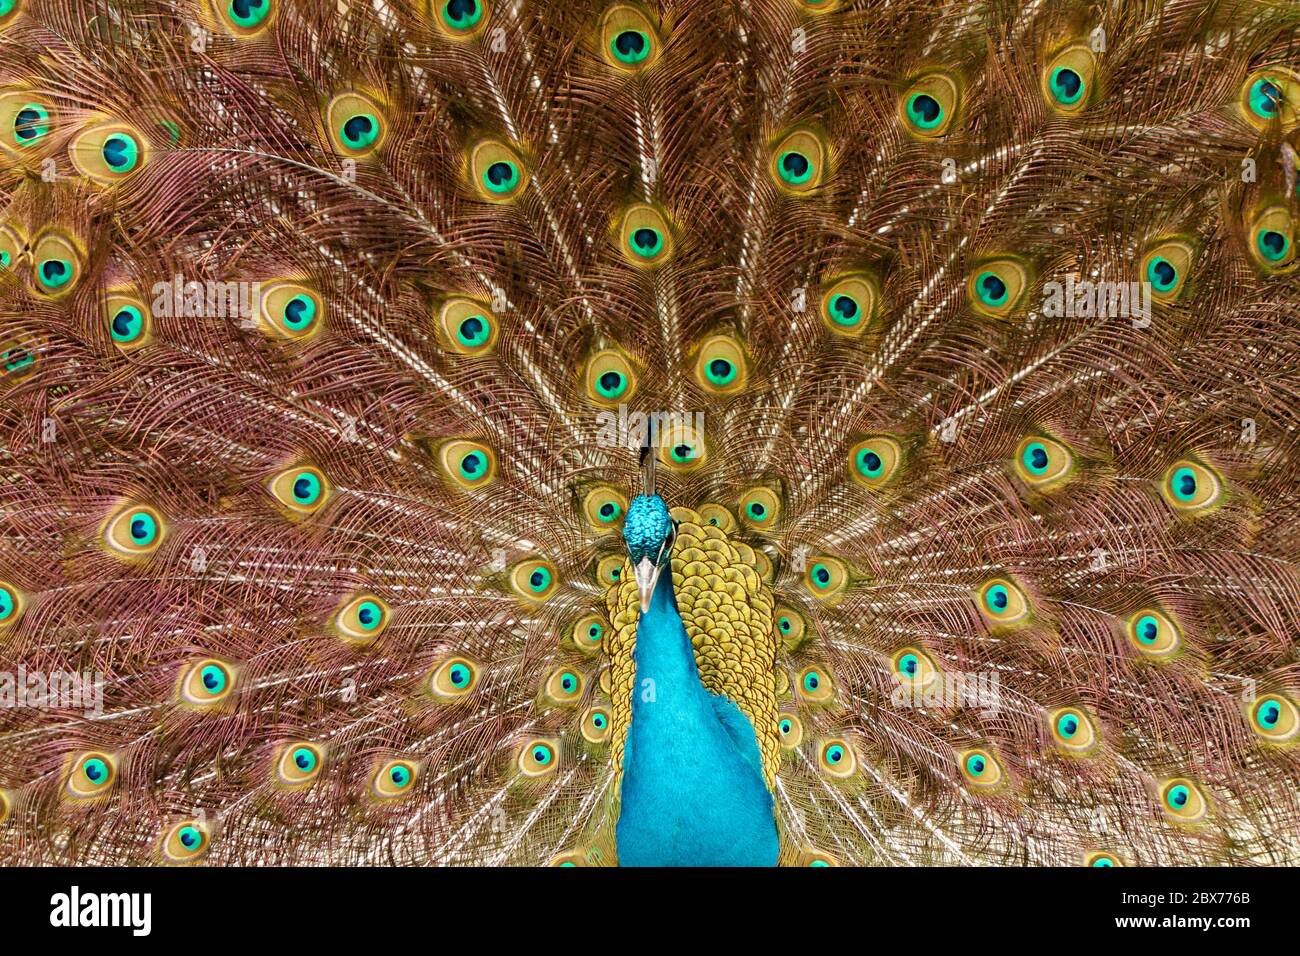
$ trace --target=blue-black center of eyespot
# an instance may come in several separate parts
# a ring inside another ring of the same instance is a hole
[[[819,685],[819,681],[816,674],[811,674],[807,676],[806,685],[811,689],[816,689]]]
[[[765,507],[760,503],[755,502],[750,505],[750,513],[755,517],[762,517],[765,513]]]
[[[981,281],[981,286],[988,296],[993,300],[1000,300],[1006,295],[1006,285],[999,277],[990,274],[984,277]]]
[[[1143,636],[1146,641],[1153,641],[1156,639],[1158,632],[1158,628],[1155,623],[1148,621],[1142,627]]]
[[[633,56],[641,53],[645,47],[645,39],[639,32],[628,30],[621,33],[615,38],[615,48],[625,56]]]
[[[1196,482],[1195,477],[1191,474],[1184,474],[1180,476],[1180,494],[1188,497],[1194,495],[1196,491]]]
[[[981,773],[985,767],[984,761],[979,758],[975,758],[970,765],[972,772],[977,773]]]
[[[534,587],[542,587],[545,583],[545,577],[541,571],[535,571],[530,577],[530,584]]]
[[[306,477],[299,477],[294,484],[294,493],[297,498],[301,500],[306,500],[311,497],[313,489],[311,481]]]
[[[1160,261],[1152,268],[1162,288],[1167,288],[1172,285],[1175,280],[1177,275],[1176,271],[1172,265],[1166,261]]]
[[[471,453],[462,460],[462,464],[466,472],[473,474],[478,471],[481,466],[481,458],[475,453]]]
[[[219,687],[220,681],[219,676],[215,673],[210,671],[203,674],[201,678],[204,685],[209,691],[214,691]]]
[[[1188,796],[1186,792],[1179,790],[1171,795],[1171,802],[1181,807],[1187,802]]]
[[[473,16],[477,8],[476,0],[449,0],[446,9],[448,16],[453,20],[458,22]]]
[[[285,317],[287,322],[295,327],[301,326],[307,319],[308,303],[300,296],[292,299],[285,307]]]
[[[69,269],[65,261],[52,259],[44,262],[41,266],[41,272],[44,279],[48,282],[52,283],[61,280]]]
[[[607,391],[613,391],[618,388],[622,380],[622,376],[616,372],[611,371],[603,373],[600,379],[600,385]]]
[[[375,614],[372,608],[368,607],[362,607],[358,612],[358,618],[362,625],[368,627],[374,623],[375,619]]]
[[[306,753],[300,752],[295,755],[294,762],[301,769],[306,770],[311,764],[310,758]]]
[[[611,503],[606,503],[599,509],[601,517],[609,518],[613,516],[615,512],[615,506]]]
[[[690,456],[692,449],[687,444],[681,444],[676,446],[674,450],[675,454],[680,458],[684,459]]]
[[[864,460],[867,466],[868,470],[874,472],[881,468],[882,462],[879,456],[872,451],[868,451],[864,456]]]
[[[787,632],[791,629],[791,624],[788,618],[782,618],[779,625],[781,630]]]
[[[120,336],[126,336],[132,333],[131,324],[134,316],[128,311],[124,309],[118,312],[114,317],[112,325],[114,332]]]
[[[92,782],[98,782],[102,775],[102,772],[98,766],[90,763],[85,769],[85,776]]]
[[[1078,730],[1078,723],[1072,718],[1068,718],[1062,722],[1062,733],[1067,736],[1072,735]]]
[[[133,539],[144,540],[149,534],[147,522],[142,518],[137,518],[132,521],[130,528]]]
[[[990,596],[990,603],[999,609],[1005,609],[1008,604],[1008,594],[1003,590],[996,590]]]
[[[463,336],[468,339],[475,339],[483,331],[483,324],[481,319],[477,317],[471,317],[464,320],[460,326],[460,331]]]
[[[912,99],[912,107],[925,123],[933,123],[938,120],[941,113],[941,107],[937,100],[928,94],[921,94]]]
[[[1264,710],[1262,717],[1264,723],[1270,726],[1276,723],[1280,717],[1280,708],[1275,704],[1270,702]]]
[[[850,297],[845,295],[839,295],[832,304],[832,307],[839,313],[840,317],[846,320],[850,320],[855,317],[858,311],[858,307],[856,301]]]
[[[658,242],[658,235],[653,229],[647,228],[637,228],[633,235],[633,241],[640,249],[647,250],[652,250]]]
[[[351,117],[345,122],[343,128],[345,136],[352,142],[360,142],[373,130],[373,122],[369,116],[359,114]]]
[[[1072,98],[1077,95],[1082,85],[1082,79],[1078,73],[1071,69],[1063,68],[1056,74],[1055,83],[1066,98]]]
[[[819,568],[815,573],[815,577],[820,583],[825,584],[829,582],[830,578],[830,574],[828,570],[824,568]]]
[[[906,673],[914,675],[917,669],[917,661],[910,659],[904,663],[903,668]]]
[[[255,11],[259,11],[264,4],[264,0],[232,0],[231,7],[232,12],[240,19],[248,19]]]
[[[507,162],[494,162],[489,167],[486,174],[489,181],[496,186],[503,186],[511,180],[513,173],[512,167]]]
[[[20,110],[15,118],[14,129],[17,138],[24,140],[35,138],[38,133],[37,126],[42,120],[41,114],[32,108],[25,108]]]
[[[731,363],[723,359],[713,359],[710,364],[710,370],[713,375],[718,378],[724,378],[730,374],[732,368]]]
[[[1286,247],[1286,237],[1280,232],[1270,230],[1263,233],[1260,240],[1263,246],[1276,256],[1281,256]]]
[[[574,686],[574,680],[570,676],[566,675],[562,677],[561,684],[562,688],[566,691],[571,691]]]
[[[181,843],[188,848],[192,848],[198,841],[197,837],[194,833],[187,831],[183,831],[179,838]]]
[[[129,144],[125,138],[120,136],[114,136],[105,141],[102,150],[104,161],[114,168],[125,166],[129,161]]]
[[[1030,455],[1032,467],[1039,470],[1046,468],[1048,464],[1048,456],[1045,450],[1039,446],[1031,449]]]
[[[1271,113],[1275,112],[1282,99],[1282,94],[1280,89],[1271,81],[1265,80],[1258,89],[1261,95],[1260,106],[1264,111]]]
[[[802,177],[809,171],[810,164],[807,158],[799,152],[788,152],[782,158],[782,168],[793,177]]]

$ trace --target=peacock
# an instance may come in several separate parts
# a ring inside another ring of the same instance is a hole
[[[29,865],[894,866],[1300,865],[1300,229],[1300,7],[1289,0],[719,0],[0,0],[0,863]]]

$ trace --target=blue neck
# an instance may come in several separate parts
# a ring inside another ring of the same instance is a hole
[[[762,777],[760,753],[751,723],[731,700],[711,694],[701,683],[692,647],[676,605],[670,567],[661,574],[648,611],[640,616],[635,652],[636,676],[632,700],[632,719],[625,745],[620,815],[616,833],[621,865],[774,865],[778,851],[771,796]]]

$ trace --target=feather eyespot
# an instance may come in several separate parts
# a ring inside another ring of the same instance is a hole
[[[415,763],[405,760],[397,759],[382,762],[378,765],[371,778],[370,793],[373,798],[384,801],[407,797],[413,790],[418,774],[418,769]]]
[[[958,755],[959,764],[963,777],[970,786],[980,790],[990,790],[1000,785],[1003,780],[1003,771],[1001,765],[991,752],[985,749],[978,748],[965,751]]]
[[[497,461],[494,453],[484,444],[466,439],[456,439],[442,443],[437,449],[437,460],[443,476],[456,487],[465,490],[475,490],[489,485],[496,479]]]
[[[987,261],[977,266],[971,273],[967,282],[968,300],[976,313],[991,318],[1004,318],[1019,309],[1029,285],[1029,274],[1024,264],[1013,258],[1000,258]]]
[[[1279,123],[1282,130],[1287,131],[1300,123],[1300,74],[1282,67],[1270,67],[1253,72],[1242,85],[1239,106],[1244,118],[1256,128],[1263,129],[1275,122]]]
[[[823,138],[814,131],[807,129],[796,129],[779,141],[771,152],[770,169],[773,180],[782,191],[796,195],[810,192],[818,188],[824,181],[829,150]]]
[[[959,91],[956,82],[946,74],[934,73],[919,79],[912,84],[899,101],[899,112],[906,128],[915,135],[928,139],[940,137],[948,131],[954,119],[959,103]]]
[[[13,267],[24,252],[26,245],[26,239],[11,225],[0,222],[0,273]]]
[[[728,534],[736,528],[736,521],[731,512],[724,506],[715,502],[705,502],[698,507],[697,512],[702,522],[710,526],[715,527]]]
[[[1096,59],[1088,44],[1078,44],[1065,49],[1054,57],[1042,73],[1043,92],[1049,105],[1057,112],[1068,114],[1082,111],[1091,102],[1096,71]]]
[[[318,334],[324,326],[324,303],[319,293],[305,284],[289,280],[278,280],[258,285],[256,311],[263,331],[275,337],[291,341],[306,341]]]
[[[1168,616],[1158,609],[1149,608],[1137,611],[1128,619],[1126,630],[1130,640],[1140,653],[1146,656],[1154,658],[1168,657],[1178,650],[1181,644],[1181,634],[1178,628]]]
[[[1150,285],[1152,298],[1157,302],[1167,304],[1175,301],[1181,297],[1187,284],[1195,257],[1195,247],[1185,240],[1171,239],[1159,244],[1143,257],[1140,268],[1142,279]]]
[[[708,458],[707,449],[702,432],[694,425],[675,419],[666,423],[660,423],[658,436],[659,448],[658,461],[674,472],[686,472],[693,471],[703,466]]]
[[[559,765],[559,747],[557,741],[541,738],[527,740],[520,748],[516,762],[519,771],[526,777],[541,777],[553,773]]]
[[[117,762],[114,756],[105,752],[92,751],[75,755],[69,760],[65,786],[65,796],[75,800],[90,800],[105,797],[112,788],[117,776]]]
[[[596,572],[597,580],[602,584],[608,586],[616,586],[622,581],[625,562],[625,558],[619,555],[608,555],[597,561]]]
[[[1300,733],[1300,712],[1292,700],[1280,694],[1272,693],[1260,697],[1254,701],[1249,710],[1251,726],[1257,735],[1271,742],[1284,742],[1294,740]]]
[[[428,678],[428,686],[430,694],[440,701],[449,702],[468,696],[476,688],[480,675],[479,667],[468,658],[457,656],[443,661]]]
[[[594,403],[603,407],[617,408],[621,404],[625,404],[635,393],[637,385],[636,374],[630,362],[622,352],[613,348],[604,348],[594,353],[587,362],[584,379],[588,398]]]
[[[49,232],[34,243],[32,258],[36,290],[50,298],[60,298],[71,292],[80,279],[84,261],[80,248],[71,239],[56,232]]]
[[[1252,219],[1249,234],[1250,254],[1258,266],[1267,273],[1290,272],[1297,264],[1295,241],[1295,222],[1288,209],[1280,204],[1265,208]]]
[[[608,710],[602,706],[594,706],[587,709],[583,715],[581,722],[581,734],[586,741],[593,744],[600,744],[608,740],[612,729],[612,719]]]
[[[130,503],[116,510],[105,523],[102,538],[104,545],[114,556],[124,559],[141,559],[149,556],[160,547],[169,529],[161,513],[151,506],[140,503]]]
[[[1008,578],[995,578],[982,585],[978,593],[978,604],[981,612],[993,625],[1004,625],[1018,623],[1028,618],[1031,608],[1027,597],[1022,589]]]
[[[306,789],[316,782],[324,767],[325,754],[323,748],[316,744],[305,741],[298,741],[283,745],[275,764],[274,782],[281,788],[295,790]]]
[[[901,684],[915,688],[923,688],[933,683],[940,673],[939,669],[930,656],[924,651],[915,647],[906,647],[896,652],[891,659],[893,674]]]
[[[896,440],[887,436],[872,436],[857,443],[850,449],[849,458],[850,476],[858,483],[872,489],[880,488],[889,482],[894,476],[902,461],[902,448]]]
[[[553,597],[558,590],[558,583],[553,565],[545,560],[535,558],[518,563],[512,570],[509,577],[511,587],[515,594],[527,602],[534,603],[544,602]]]
[[[605,621],[597,614],[588,614],[577,620],[571,628],[570,635],[572,643],[581,651],[588,654],[595,653],[601,649],[606,626]]]
[[[347,157],[360,158],[371,155],[383,145],[387,134],[385,111],[377,100],[366,94],[354,91],[340,94],[334,97],[325,108],[324,113],[326,128],[332,144],[337,151]]]
[[[122,181],[145,166],[148,161],[148,148],[142,135],[130,125],[116,122],[96,124],[77,135],[69,147],[69,155],[73,165],[81,175],[101,185],[112,185]]]
[[[856,772],[857,766],[856,754],[848,741],[840,738],[834,738],[822,742],[818,749],[818,765],[821,772],[835,778],[842,779],[850,777]]]
[[[837,278],[822,294],[820,311],[823,322],[832,333],[848,337],[860,337],[868,328],[876,313],[880,296],[875,278],[863,273],[858,273]]]
[[[469,153],[468,165],[471,181],[480,198],[492,203],[505,203],[513,201],[522,193],[528,182],[528,171],[518,152],[506,143],[496,140],[484,140],[474,144]]]
[[[744,351],[739,341],[730,335],[719,334],[707,338],[699,347],[694,366],[696,380],[708,392],[720,395],[734,394],[744,389],[747,381],[747,365]]]
[[[833,699],[835,694],[834,683],[829,674],[822,668],[815,666],[811,666],[800,672],[797,684],[799,696],[806,701],[819,704],[827,703]]]
[[[136,296],[124,293],[109,293],[105,298],[105,318],[114,347],[127,354],[150,343],[152,336],[152,315],[147,305]]]
[[[1186,778],[1174,778],[1163,783],[1160,788],[1160,799],[1162,807],[1167,816],[1179,823],[1195,823],[1203,821],[1209,813],[1209,803],[1201,789],[1193,782]]]
[[[179,702],[191,708],[206,709],[227,703],[235,691],[237,683],[236,673],[230,665],[220,660],[205,658],[192,663],[181,672],[177,692]]]
[[[362,594],[348,600],[334,616],[333,627],[340,637],[351,643],[360,645],[372,643],[385,631],[390,621],[391,611],[386,602],[371,594]]]
[[[749,490],[739,500],[739,512],[743,523],[752,530],[763,531],[775,526],[780,515],[782,504],[781,498],[777,491],[771,488],[760,486]]]
[[[1099,851],[1095,851],[1086,854],[1084,858],[1084,866],[1104,868],[1107,867],[1119,867],[1124,865],[1118,857],[1111,853]]]
[[[22,592],[14,585],[6,581],[0,581],[0,632],[10,628],[18,622],[22,615],[25,607],[25,598]]]
[[[1068,707],[1055,710],[1048,714],[1048,723],[1053,740],[1058,747],[1070,753],[1078,755],[1086,754],[1094,748],[1098,740],[1096,728],[1089,716],[1080,708]]]
[[[486,0],[433,0],[436,24],[442,33],[452,39],[462,39],[476,34],[486,26],[490,11]]]
[[[582,512],[592,528],[598,531],[614,530],[621,526],[629,505],[627,497],[620,491],[610,486],[598,485],[589,490],[582,499]]]
[[[1026,483],[1042,491],[1054,489],[1064,483],[1072,476],[1073,456],[1069,448],[1061,443],[1045,436],[1031,436],[1021,441],[1015,453],[1014,464],[1017,475]]]
[[[599,45],[601,56],[610,67],[621,73],[633,73],[645,70],[659,59],[662,42],[655,27],[644,13],[630,4],[617,3],[605,11],[601,18],[599,30]]]
[[[846,565],[838,559],[828,556],[816,556],[810,558],[804,577],[805,586],[814,597],[824,601],[838,596],[846,590],[849,584],[849,575]]]
[[[788,749],[796,749],[802,741],[803,733],[802,721],[793,713],[781,713],[778,715],[777,728],[779,740],[782,747]]]
[[[252,37],[264,31],[272,24],[276,10],[276,0],[213,0],[215,9],[223,27],[230,33],[239,38]]]
[[[1161,490],[1167,502],[1177,510],[1190,513],[1200,513],[1212,508],[1221,500],[1223,492],[1222,482],[1214,472],[1194,461],[1180,459],[1168,468],[1161,483]]]
[[[659,210],[649,204],[635,204],[624,213],[619,226],[619,246],[625,260],[636,267],[646,269],[659,267],[671,257],[673,249],[672,237],[667,220]]]
[[[453,297],[442,302],[437,309],[436,324],[440,340],[455,353],[468,356],[478,356],[490,352],[495,346],[499,333],[499,323],[494,313],[478,301],[463,297]]]
[[[332,488],[324,473],[319,469],[309,465],[297,465],[281,471],[268,482],[267,489],[277,502],[287,510],[291,516],[304,517],[314,514],[323,508],[332,495]]]
[[[43,144],[54,122],[54,109],[30,92],[22,90],[14,90],[0,95],[0,143],[9,150],[21,154]]]
[[[553,705],[566,706],[577,703],[581,698],[586,685],[585,679],[576,669],[561,667],[549,674],[543,683],[543,696],[547,702]]]
[[[190,819],[175,824],[162,834],[159,846],[159,851],[163,864],[183,865],[195,862],[207,854],[210,847],[211,835],[208,827],[202,820]]]
[[[12,23],[22,8],[23,0],[0,0],[0,30],[4,29]],[[0,813],[0,822],[4,820],[4,815]]]

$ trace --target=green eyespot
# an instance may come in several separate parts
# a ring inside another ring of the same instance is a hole
[[[947,74],[935,73],[923,77],[914,82],[899,101],[899,111],[905,127],[915,135],[925,138],[933,138],[941,136],[948,131],[958,108],[959,94],[957,83]]]

